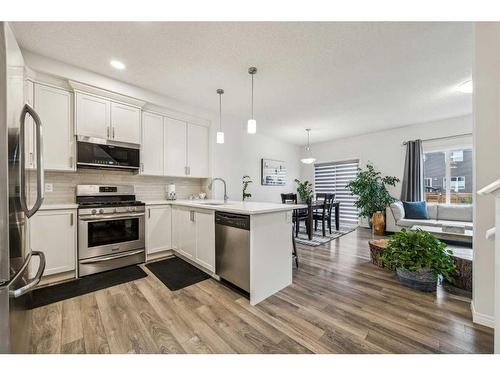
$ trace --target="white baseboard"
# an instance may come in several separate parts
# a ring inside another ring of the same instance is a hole
[[[474,302],[472,300],[471,302],[471,308],[473,320],[474,323],[486,326],[492,328],[494,328],[494,317],[489,315],[484,314],[477,312],[474,306]]]

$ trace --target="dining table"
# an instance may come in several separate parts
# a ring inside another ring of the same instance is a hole
[[[306,230],[309,240],[312,240],[314,229],[314,223],[313,216],[315,210],[323,208],[324,204],[324,200],[311,200],[307,203],[298,203],[296,210],[306,209],[307,207],[308,213],[308,218],[306,224]],[[337,231],[339,230],[340,202],[335,199],[332,203],[332,208],[335,212],[335,227]]]

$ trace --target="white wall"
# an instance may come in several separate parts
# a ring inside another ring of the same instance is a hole
[[[500,159],[499,155],[500,145],[500,69],[500,23],[475,23],[475,65],[473,74],[474,80],[474,98],[473,102],[474,122],[475,176],[475,191],[500,178]],[[494,266],[494,246],[492,242],[485,239],[485,231],[494,226],[494,200],[492,196],[475,196],[474,224],[475,222],[474,241],[473,284],[473,317],[475,322],[483,324],[493,325],[495,285]],[[496,335],[497,345],[500,345],[498,331]]]
[[[401,144],[405,141],[410,140],[449,136],[467,133],[472,133],[472,115],[463,116],[425,123],[412,125],[331,141],[312,145],[312,151],[318,162],[338,161],[354,159],[359,159],[361,168],[365,166],[368,161],[372,162],[376,168],[384,175],[396,176],[401,179],[403,174],[406,148]],[[301,165],[301,177],[314,182],[314,165]],[[398,199],[401,191],[401,181],[395,188],[391,188],[391,194]]]
[[[241,200],[242,192],[242,179],[243,175],[249,175],[254,183],[249,185],[248,192],[252,194],[251,201],[274,202],[281,202],[280,194],[287,192],[296,192],[296,186],[294,179],[299,178],[300,172],[299,160],[300,152],[300,147],[264,135],[260,132],[252,135],[246,134],[246,119],[229,119],[224,122],[225,144],[214,144],[214,176],[226,179],[228,186],[228,194],[231,200]],[[261,186],[261,172],[260,167],[262,158],[281,160],[285,161],[287,166],[287,181],[286,186]],[[218,184],[216,191],[216,198],[222,198],[221,188]]]

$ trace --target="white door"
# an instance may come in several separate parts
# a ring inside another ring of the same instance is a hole
[[[187,161],[189,176],[194,177],[208,177],[209,173],[209,127],[201,126],[189,123],[187,127],[187,148],[188,152]]]
[[[210,271],[215,272],[215,233],[214,212],[195,212],[196,230],[196,262]]]
[[[165,117],[164,146],[164,175],[169,176],[185,176],[186,172],[187,144],[186,123],[182,121]]]
[[[29,114],[27,114],[25,124],[25,164],[27,169],[33,169],[36,167],[35,152],[35,142],[34,127],[33,120]],[[26,80],[24,84],[24,89],[25,103],[29,104],[32,108],[34,105],[34,84],[31,80]],[[42,119],[42,124],[44,123]]]
[[[147,235],[146,240],[146,246],[147,254],[151,254],[162,251],[172,249],[172,213],[171,206],[167,205],[163,206],[148,206],[147,209],[146,231]]]
[[[65,90],[39,84],[35,84],[34,89],[34,108],[41,118],[43,127],[43,141],[44,169],[48,170],[65,171],[75,171],[75,144],[73,130],[72,93]]]
[[[180,208],[177,213],[175,220],[177,220],[176,228],[178,232],[177,234],[178,236],[177,251],[182,255],[190,259],[195,259],[196,249],[196,233],[195,212],[184,208]]]
[[[76,134],[81,135],[106,139],[110,137],[110,125],[111,103],[109,100],[81,93],[76,93]]]
[[[151,113],[143,112],[142,117],[142,131],[141,154],[141,166],[140,173],[143,175],[153,175],[162,176],[164,172],[163,164],[164,160],[163,150],[164,136],[163,116],[158,115]]]
[[[44,210],[36,213],[33,217],[29,219],[30,233],[30,244],[31,250],[44,252],[46,259],[46,266],[44,276],[75,270],[76,238],[76,210]],[[33,264],[31,271],[32,275],[37,270],[38,264]]]
[[[141,128],[141,112],[140,108],[113,102],[111,104],[111,138],[116,141],[138,144],[140,144]]]

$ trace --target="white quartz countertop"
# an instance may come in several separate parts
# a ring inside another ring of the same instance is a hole
[[[77,209],[78,207],[79,206],[75,203],[61,203],[59,204],[42,204],[42,207],[41,205],[40,210],[54,210],[73,209]]]
[[[212,200],[177,200],[173,201],[163,200],[155,201],[145,201],[145,205],[162,205],[167,204],[197,208],[208,209],[216,211],[220,211],[250,215],[277,212],[288,211],[299,208],[306,208],[307,205],[284,204],[264,202],[252,202],[230,201],[226,203],[222,201]]]

